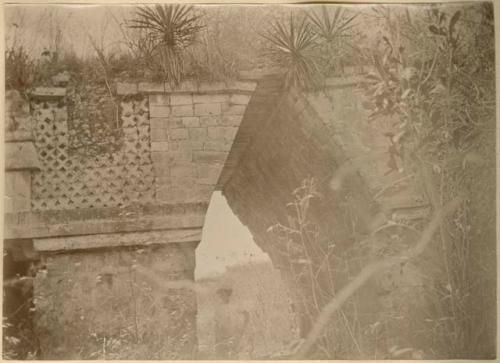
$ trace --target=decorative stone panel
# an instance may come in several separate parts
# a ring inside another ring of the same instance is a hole
[[[78,144],[74,142],[75,132],[71,127],[75,120],[68,120],[68,111],[65,98],[56,92],[56,96],[47,97],[44,93],[36,93],[32,95],[31,106],[34,124],[35,143],[42,166],[40,173],[35,174],[32,185],[33,198],[32,203],[33,210],[51,210],[125,206],[138,202],[145,203],[152,201],[155,191],[151,155],[147,98],[133,97],[123,100],[120,105],[120,119],[119,132],[123,138],[117,150],[99,154],[78,153],[78,147],[84,144],[102,140],[92,133],[100,133],[100,129],[92,130],[92,125],[83,125],[84,129],[78,135]],[[110,143],[117,141],[109,139]]]

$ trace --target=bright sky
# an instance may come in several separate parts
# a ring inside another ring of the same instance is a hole
[[[244,226],[233,213],[225,198],[219,191],[213,193],[204,226],[202,240],[196,251],[196,278],[207,277],[219,272],[224,272],[226,266],[256,261],[268,261],[269,257],[256,245],[247,227]]]

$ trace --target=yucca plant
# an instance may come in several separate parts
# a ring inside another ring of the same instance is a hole
[[[293,87],[304,88],[308,88],[316,85],[319,73],[319,69],[316,58],[313,52],[315,45],[315,40],[316,36],[306,18],[296,20],[291,13],[288,21],[275,21],[267,32],[260,35],[268,41],[266,52],[272,64],[285,70],[285,86],[288,88]]]
[[[314,12],[308,13],[308,17],[313,26],[313,30],[317,33],[320,38],[326,42],[331,43],[335,41],[340,37],[345,35],[345,33],[353,27],[352,22],[357,16],[357,13],[352,16],[348,16],[343,8],[336,7],[332,17],[328,12],[327,7],[323,5],[320,12]]]
[[[335,71],[338,65],[338,60],[344,56],[346,52],[345,47],[345,39],[354,25],[352,23],[358,14],[348,15],[344,9],[340,7],[336,7],[333,14],[329,14],[327,6],[322,5],[319,12],[311,12],[307,14],[308,18],[311,23],[313,31],[317,34],[321,56],[327,73]]]
[[[164,4],[151,7],[146,6],[137,8],[136,13],[136,18],[132,20],[129,26],[130,28],[141,29],[145,31],[147,39],[153,44],[153,54],[159,54],[160,66],[162,74],[166,80],[175,84],[179,83],[184,70],[184,50],[194,42],[197,34],[203,27],[200,23],[200,16],[193,14],[193,6]]]

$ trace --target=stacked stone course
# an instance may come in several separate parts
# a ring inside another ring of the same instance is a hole
[[[118,95],[125,96],[137,93],[148,94],[149,100],[152,157],[156,178],[156,197],[161,202],[208,202],[232,145],[255,86],[254,82],[225,82],[202,83],[184,82],[174,89],[169,84],[141,83],[137,85],[121,83],[117,84]]]

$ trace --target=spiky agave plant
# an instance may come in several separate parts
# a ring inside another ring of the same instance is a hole
[[[153,43],[153,51],[160,55],[160,65],[165,80],[177,84],[179,83],[184,69],[184,64],[183,60],[184,50],[194,42],[197,34],[204,27],[200,23],[200,16],[193,13],[193,6],[174,4],[165,4],[152,7],[145,6],[137,8],[134,19],[130,22],[129,28],[143,29],[146,33],[146,37]]]
[[[318,82],[319,68],[316,62],[315,56],[313,51],[316,44],[315,41],[316,36],[306,18],[304,17],[297,21],[291,13],[288,21],[276,21],[271,24],[271,28],[265,33],[261,34],[268,42],[265,52],[268,56],[273,65],[285,69],[285,87],[309,88],[315,86]]]

